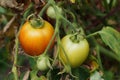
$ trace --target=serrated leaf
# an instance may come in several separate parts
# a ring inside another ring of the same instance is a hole
[[[119,52],[120,48],[120,33],[113,28],[108,26],[109,27],[104,27],[99,33],[103,41],[106,45],[110,47],[110,49],[116,53],[118,57],[119,56],[120,58],[120,50]]]

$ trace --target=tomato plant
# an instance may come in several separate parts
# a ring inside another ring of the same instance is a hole
[[[75,36],[70,34],[71,35],[66,35],[66,36],[62,38],[61,42],[63,49],[60,49],[60,57],[62,62],[66,64],[68,64],[68,61],[72,67],[77,67],[81,65],[86,59],[88,55],[89,51],[89,45],[87,40],[86,39],[82,39],[77,41],[74,41],[77,39],[72,40],[72,38],[76,37]]]
[[[48,16],[53,19],[56,19],[56,12],[53,6],[49,6],[46,12],[47,16]],[[58,7],[59,6],[55,6],[58,11],[58,13],[62,14],[62,8]]]
[[[54,29],[52,25],[48,22],[44,20],[44,21],[43,25],[35,26],[37,25],[32,25],[33,22],[33,24],[35,23],[33,20],[32,24],[30,21],[26,21],[22,27],[21,29],[18,38],[19,36],[19,39],[21,46],[27,54],[31,55],[32,56],[36,56],[42,54],[48,45],[54,33]],[[52,48],[52,45],[51,46]]]
[[[120,15],[120,5],[118,4],[120,0],[27,0],[8,0],[10,1],[1,0],[0,7],[0,54],[1,52],[0,60],[1,68],[0,79],[4,79],[6,73],[8,73],[7,79],[12,80],[95,80],[99,79],[110,80],[120,80],[120,52],[120,33],[117,31],[120,31],[120,26],[119,22],[120,18],[119,13]],[[31,55],[29,56],[21,55],[24,49],[26,54]],[[27,17],[31,14],[35,14],[33,16],[28,18]],[[49,21],[54,25],[54,30],[53,27],[49,22]],[[86,36],[83,36],[85,32]],[[90,48],[90,54],[88,53]],[[52,49],[53,45],[55,47]],[[12,72],[10,74],[7,72]],[[27,19],[25,23],[26,17]],[[13,55],[9,54],[12,53]],[[86,41],[89,40],[89,44],[88,41]]]

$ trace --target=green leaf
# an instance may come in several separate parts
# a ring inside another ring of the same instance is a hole
[[[57,68],[54,68],[49,75],[50,75],[51,79],[52,80],[60,80],[61,77],[62,76],[57,74],[61,71]]]
[[[0,6],[0,14],[2,14],[6,13],[6,9]]]
[[[37,68],[36,65],[36,59],[31,57],[28,57],[29,62],[30,66],[32,69],[36,69]]]
[[[73,71],[73,75],[77,77],[75,80],[87,80],[88,79],[90,75],[88,69],[84,68],[85,67],[82,67],[78,68],[74,68]]]
[[[105,80],[113,80],[114,75],[113,72],[109,71],[105,71],[104,73],[105,75],[104,79],[105,77]]]
[[[104,27],[99,33],[104,43],[108,46],[109,46],[112,51],[116,53],[116,55],[120,57],[120,50],[119,52],[120,48],[120,33],[111,27],[107,26],[108,27]]]

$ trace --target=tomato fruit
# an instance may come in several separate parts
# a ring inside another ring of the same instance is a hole
[[[21,44],[21,46],[25,52],[29,55],[33,56],[37,56],[43,53],[46,48],[48,45],[54,33],[54,29],[52,25],[48,22],[44,20],[44,24],[42,25],[38,28],[37,26],[37,29],[34,25],[34,27],[29,23],[31,22],[27,21],[25,22],[20,30],[19,36],[18,36],[20,44]],[[52,44],[51,47],[52,49]],[[53,42],[54,44],[54,41]]]
[[[37,68],[42,71],[44,71],[48,69],[50,64],[49,59],[47,56],[40,56],[37,61]]]
[[[59,54],[60,59],[63,63],[68,64],[68,60],[70,65],[70,66],[74,68],[77,67],[79,67],[86,59],[88,55],[89,51],[89,44],[87,40],[85,38],[79,41],[80,42],[75,42],[71,40],[71,36],[74,36],[71,34],[67,35],[66,36],[62,38],[61,43],[61,44],[63,48],[60,48],[60,56]]]
[[[53,19],[56,19],[56,13],[55,9],[51,6],[49,6],[46,12],[47,16],[48,16]],[[56,7],[56,8],[61,15],[62,13],[62,8],[61,8],[57,6]]]

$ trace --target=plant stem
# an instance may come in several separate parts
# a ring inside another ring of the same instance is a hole
[[[47,47],[44,52],[45,56],[47,53],[47,52],[49,49],[53,41],[54,40],[57,33],[56,31],[55,31]]]
[[[52,37],[52,38],[49,43],[47,47],[44,52],[44,54],[47,54],[47,52],[51,45],[53,40],[54,40],[56,35],[58,34],[59,28],[60,23],[59,22],[60,16],[59,18],[59,13],[54,4],[54,1],[53,0],[49,0],[48,4],[50,2],[52,6],[53,4],[54,9],[55,7],[56,13],[56,20],[55,31]]]
[[[44,12],[50,4],[51,3],[47,3],[42,9],[38,15],[42,16]]]
[[[108,4],[110,4],[106,1],[108,0],[103,0],[103,2],[107,12],[109,12],[109,8]]]
[[[59,20],[56,20],[56,29],[55,29],[57,41],[58,43],[59,33],[59,25],[58,24]],[[53,66],[58,56],[59,46],[58,47],[56,54],[56,55],[52,64]]]
[[[65,12],[66,12],[72,16],[73,22],[76,22],[76,18],[73,12],[71,12],[71,11],[66,9]]]
[[[48,2],[42,9],[38,15],[42,16],[44,12],[48,7],[49,6],[52,4],[54,4],[54,0],[49,0]]]
[[[113,58],[120,62],[119,56],[118,58],[117,55],[114,55],[116,54],[106,49],[100,45],[98,45],[100,49],[100,53],[101,52],[106,55],[111,57],[112,58]]]
[[[52,38],[49,43],[47,47],[44,52],[44,54],[47,54],[47,52],[50,47],[52,43],[55,38],[56,34],[58,34],[59,28],[59,17],[56,21],[55,31],[52,37]]]
[[[88,35],[89,37],[86,38],[89,38],[90,37],[93,41],[93,44],[95,44],[96,53],[97,53],[98,62],[100,66],[100,68],[104,73],[104,70],[102,66],[102,64],[100,54],[100,49],[99,45],[96,41],[93,35],[96,35],[97,33],[98,32]]]
[[[15,43],[15,47],[14,60],[12,70],[12,71],[14,75],[14,80],[18,80],[18,76],[17,69],[16,64],[17,66],[17,62],[18,50],[18,38],[16,38]]]
[[[62,16],[60,14],[61,19],[62,19],[69,24],[71,28],[75,31],[76,31],[76,30],[72,23]]]
[[[100,54],[100,50],[98,45],[96,45],[96,50],[97,54],[98,62],[102,71],[104,71],[104,68],[103,70],[101,59]]]
[[[86,38],[89,38],[94,36],[98,34],[99,32],[98,31],[93,33],[92,33],[86,36]]]

